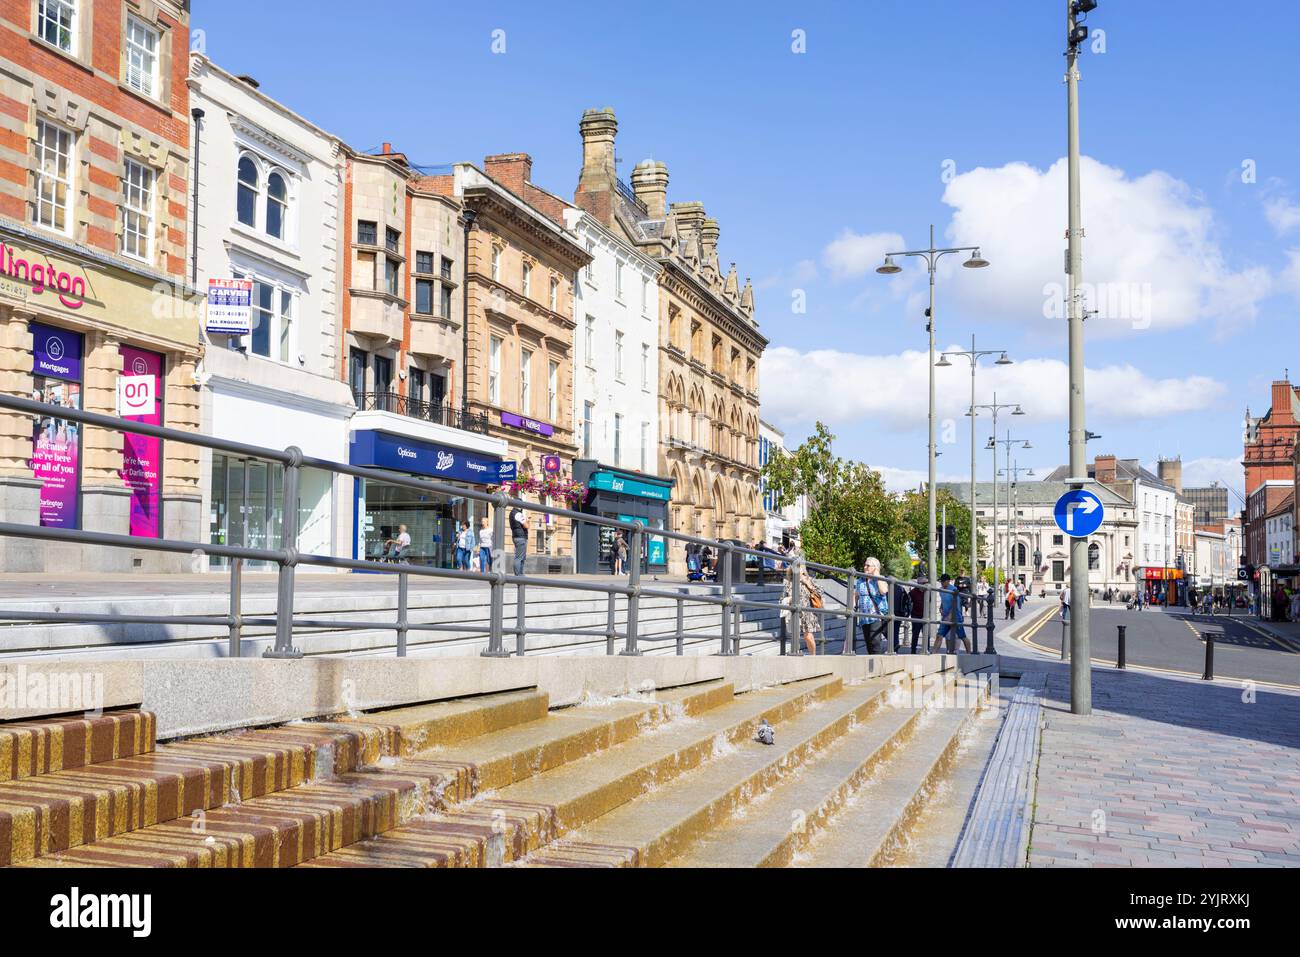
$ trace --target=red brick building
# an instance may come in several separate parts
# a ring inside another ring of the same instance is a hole
[[[1268,564],[1266,519],[1295,491],[1297,440],[1300,435],[1300,394],[1288,379],[1273,381],[1271,389],[1271,406],[1263,416],[1253,417],[1246,412],[1243,457],[1245,476],[1246,509],[1244,537],[1248,562],[1257,566]]]
[[[152,405],[140,416],[175,427],[194,428],[197,422],[196,364],[199,359],[199,310],[186,284],[191,123],[188,88],[189,0],[5,0],[0,3],[0,340],[0,390],[56,404],[115,414],[118,378],[125,374],[153,378]],[[53,416],[34,428],[28,416],[0,415],[0,514],[8,521],[197,540],[200,530],[197,450],[155,440],[129,444],[119,434],[82,428]],[[11,540],[0,544],[0,570],[169,568],[174,560],[153,554],[60,545],[36,549]]]

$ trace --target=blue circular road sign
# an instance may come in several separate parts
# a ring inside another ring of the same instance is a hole
[[[1104,519],[1104,507],[1096,494],[1084,489],[1076,489],[1062,495],[1055,504],[1054,517],[1057,525],[1064,533],[1072,537],[1085,537],[1097,531]]]

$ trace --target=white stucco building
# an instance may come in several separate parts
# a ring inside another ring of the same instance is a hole
[[[788,533],[797,530],[807,516],[807,499],[802,495],[793,503],[779,509],[774,494],[767,489],[760,470],[759,485],[765,517],[765,543],[774,547],[780,546]],[[786,451],[784,432],[760,418],[759,433],[758,463],[761,470],[773,456]]]
[[[579,458],[595,460],[606,466],[654,474],[658,459],[658,363],[659,265],[614,234],[582,209],[565,209],[566,224],[593,257],[590,265],[579,271],[574,298],[574,426]]]
[[[197,191],[195,259],[191,266],[196,287],[207,291],[209,279],[245,278],[253,282],[251,335],[206,335],[199,371],[202,431],[216,436],[274,448],[296,445],[307,455],[348,462],[348,420],[355,408],[347,386],[341,379],[337,328],[340,196],[345,165],[340,141],[261,92],[254,81],[229,74],[201,54],[190,55],[191,107],[202,111],[194,150]],[[279,547],[281,469],[259,461],[204,450],[201,465],[203,504],[210,542]],[[350,546],[352,480],[306,469],[302,476],[298,547],[305,552],[344,555]]]

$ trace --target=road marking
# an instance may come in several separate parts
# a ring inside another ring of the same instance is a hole
[[[1009,636],[1009,640],[1018,641],[1041,652],[1054,656],[1059,656],[1059,648],[1051,648],[1028,640],[1049,620],[1055,616],[1050,610],[1026,632],[1022,635]],[[1257,686],[1292,692],[1300,690],[1300,684],[1289,684],[1252,678],[1217,676],[1212,680],[1216,683],[1232,682],[1239,685],[1248,681]],[[1126,663],[1127,670],[1140,670],[1191,678],[1202,679],[1203,673],[1172,669],[1156,666]],[[1103,665],[1117,668],[1117,661],[1093,656],[1091,660],[1093,665]]]

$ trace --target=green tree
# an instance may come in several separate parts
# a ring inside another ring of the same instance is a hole
[[[936,532],[939,550],[943,548],[941,521],[945,506],[948,525],[956,527],[956,549],[947,552],[946,570],[953,576],[970,574],[970,552],[971,513],[968,507],[947,489],[938,489],[936,493]],[[924,491],[909,491],[901,497],[900,508],[902,519],[907,528],[906,541],[924,561],[928,555],[928,494]],[[943,568],[943,554],[941,550],[937,559]]]
[[[901,520],[898,501],[886,490],[880,474],[863,464],[836,457],[831,449],[834,437],[822,422],[818,422],[813,434],[795,450],[773,454],[762,472],[766,487],[774,496],[778,507],[786,507],[804,496],[808,514],[800,529],[806,556],[814,562],[857,569],[868,556],[881,557],[882,563],[896,555],[908,538]]]

